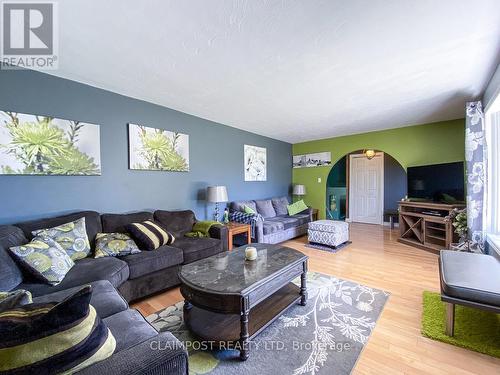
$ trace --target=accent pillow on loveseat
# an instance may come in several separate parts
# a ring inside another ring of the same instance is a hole
[[[35,236],[40,236],[52,238],[54,240],[66,251],[73,261],[80,259],[86,258],[90,252],[91,248],[86,229],[85,221],[85,217],[80,218],[80,219],[51,228],[36,230],[31,233]]]
[[[34,276],[52,285],[56,285],[60,283],[68,272],[75,264],[64,249],[57,242],[50,238],[46,237],[35,237],[31,242],[21,246],[11,247],[10,250],[17,260]]]
[[[308,208],[304,201],[302,200],[300,200],[292,204],[288,205],[288,214],[291,216],[295,215],[299,213],[308,209]]]

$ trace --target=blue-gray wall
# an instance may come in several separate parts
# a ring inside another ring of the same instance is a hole
[[[201,219],[210,216],[213,211],[213,205],[208,207],[204,200],[204,191],[208,185],[227,185],[230,200],[263,198],[288,194],[291,184],[291,144],[236,129],[163,107],[71,81],[32,71],[10,70],[0,70],[0,110],[51,116],[100,124],[102,176],[0,176],[0,223],[8,223],[81,209],[91,209],[103,212],[122,212],[145,209],[193,209]],[[133,171],[128,169],[128,153],[127,126],[128,122],[183,132],[190,135],[190,172]],[[267,147],[267,182],[244,182],[243,161],[243,144]]]

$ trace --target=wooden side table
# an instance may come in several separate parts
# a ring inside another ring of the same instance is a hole
[[[319,210],[314,208],[312,210],[312,219],[313,221],[317,221],[318,219]]]
[[[247,243],[250,244],[251,242],[251,225],[249,224],[245,224],[233,222],[224,225],[228,228],[228,250],[232,250],[233,248],[233,239],[234,235],[247,233]]]

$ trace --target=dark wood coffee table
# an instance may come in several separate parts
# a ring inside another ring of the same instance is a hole
[[[257,335],[292,305],[299,302],[305,307],[307,297],[306,286],[307,261],[308,257],[299,251],[279,245],[261,244],[251,244],[258,249],[258,258],[254,261],[245,261],[245,246],[182,266],[179,276],[182,284],[180,290],[185,299],[184,310],[184,320],[189,330],[202,340],[233,347],[240,350],[240,358],[245,361],[249,355],[250,340]],[[301,288],[291,281],[301,275]]]

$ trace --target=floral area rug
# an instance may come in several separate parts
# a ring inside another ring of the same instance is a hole
[[[185,327],[182,320],[183,301],[147,317],[148,321],[159,331],[170,331],[188,347],[190,375],[205,374],[218,375],[277,374],[337,374],[350,374],[370,336],[389,296],[387,292],[319,273],[309,272],[307,277],[308,297],[306,306],[294,305],[256,337],[251,342],[249,359],[245,362],[239,361],[239,350],[202,350],[204,343],[196,339]],[[293,281],[299,285],[300,280]]]

